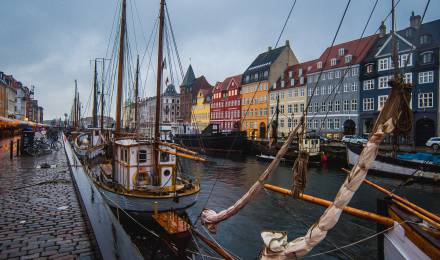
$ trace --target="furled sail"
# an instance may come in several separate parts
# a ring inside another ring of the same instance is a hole
[[[385,135],[393,132],[397,126],[405,129],[410,120],[408,120],[407,115],[412,113],[410,108],[411,88],[409,84],[404,84],[401,77],[399,76],[388,83],[392,88],[390,95],[380,113],[367,143],[361,154],[357,163],[352,169],[350,173],[341,187],[333,203],[327,209],[316,223],[308,230],[307,234],[287,243],[287,235],[283,232],[262,232],[261,234],[265,247],[262,253],[262,259],[286,259],[293,256],[298,257],[306,255],[315,246],[324,239],[328,231],[333,228],[338,221],[344,207],[348,205],[352,197],[366,177],[369,168],[375,159],[378,152],[379,146]]]
[[[207,227],[210,232],[215,232],[217,224],[222,221],[225,220],[234,215],[242,209],[263,187],[264,182],[270,177],[277,167],[280,161],[287,152],[288,150],[289,144],[291,144],[295,137],[297,132],[302,132],[302,128],[304,124],[304,115],[301,119],[302,123],[298,124],[295,128],[289,135],[286,141],[276,155],[275,159],[271,163],[268,167],[261,175],[248,191],[248,192],[241,197],[236,203],[227,209],[217,213],[213,210],[209,209],[203,209],[201,216],[201,222]]]

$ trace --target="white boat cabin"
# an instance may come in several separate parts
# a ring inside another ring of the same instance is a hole
[[[159,155],[159,174],[155,174],[153,151],[154,146],[153,143],[142,141],[139,142],[133,139],[123,139],[115,142],[115,181],[127,190],[130,191],[134,190],[157,189],[162,189],[165,191],[169,191],[176,185],[176,156],[169,153],[158,151]],[[159,149],[173,153],[175,153],[175,149],[167,146],[159,145]]]
[[[307,137],[300,139],[302,140],[300,143],[300,150],[302,151],[306,151],[308,152],[310,156],[315,156],[319,154],[320,154],[320,140],[319,136],[307,136]]]

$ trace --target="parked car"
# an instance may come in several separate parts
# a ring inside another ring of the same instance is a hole
[[[426,146],[430,147],[434,150],[439,150],[440,146],[440,137],[432,137],[426,142]]]
[[[318,138],[320,139],[320,143],[329,143],[330,141],[328,138],[321,136]]]
[[[344,142],[349,143],[361,144],[365,144],[369,141],[368,140],[362,137],[353,135],[347,135],[342,138],[343,143]]]

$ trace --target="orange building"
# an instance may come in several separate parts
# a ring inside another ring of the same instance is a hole
[[[289,41],[286,41],[286,45],[273,49],[270,46],[267,52],[259,54],[243,74],[242,78],[241,97],[242,108],[241,127],[242,131],[246,131],[249,138],[267,138],[267,133],[268,125],[270,120],[268,111],[269,107],[268,92],[273,85],[283,74],[287,67],[298,63],[297,59],[290,47]]]

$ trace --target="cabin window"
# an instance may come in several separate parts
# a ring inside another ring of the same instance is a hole
[[[165,153],[161,152],[160,155],[160,162],[169,162],[170,158],[170,155],[167,153]]]
[[[163,172],[163,173],[165,177],[167,177],[171,174],[170,169],[169,171],[168,169]]]
[[[139,157],[138,159],[139,163],[146,163],[147,161],[147,151],[145,150],[140,150],[139,153]]]

